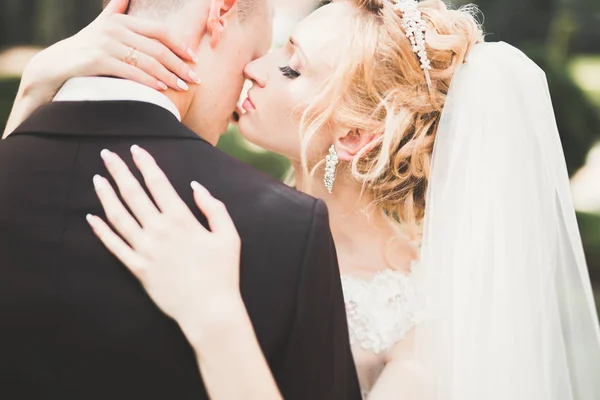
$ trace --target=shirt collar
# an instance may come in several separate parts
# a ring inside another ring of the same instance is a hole
[[[76,77],[68,80],[59,91],[53,99],[54,102],[101,101],[136,101],[154,104],[163,108],[171,112],[181,122],[181,116],[179,111],[175,105],[169,98],[159,91],[133,81],[115,78],[103,77]]]

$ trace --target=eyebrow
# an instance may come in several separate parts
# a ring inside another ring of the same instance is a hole
[[[290,36],[289,41],[289,43],[297,49],[301,54],[305,60],[309,60],[308,59],[302,48],[301,48],[294,38]]]

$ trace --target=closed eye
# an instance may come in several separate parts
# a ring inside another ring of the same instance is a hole
[[[279,67],[279,69],[285,77],[286,77],[290,79],[294,79],[298,78],[301,74],[297,71],[293,69],[288,65],[281,67]]]

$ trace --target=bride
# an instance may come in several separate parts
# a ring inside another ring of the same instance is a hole
[[[249,141],[290,158],[298,189],[326,200],[339,259],[354,357],[364,395],[370,399],[480,400],[594,400],[600,398],[600,330],[570,194],[568,177],[544,73],[522,53],[505,43],[486,43],[470,7],[452,11],[439,0],[347,0],[323,6],[300,23],[287,46],[247,65],[246,76],[254,84],[239,116],[239,129]],[[220,304],[243,306],[238,288],[239,240],[227,211],[196,182],[191,185],[198,205],[210,221],[210,232],[191,216],[182,224],[172,224],[167,211],[159,215],[162,233],[143,228],[139,234],[154,245],[141,251],[128,245],[132,240],[120,228],[119,219],[128,213],[111,187],[97,190],[113,228],[94,215],[87,219],[102,242],[137,276],[155,302],[186,331],[200,337],[211,326],[226,328],[228,319],[214,310]],[[175,63],[171,53],[157,60],[174,72],[124,69],[123,63],[81,68],[85,60],[64,60],[61,72],[38,77],[32,71],[65,54],[75,54],[76,39],[72,38],[44,51],[28,68],[23,79],[39,89],[17,99],[6,133],[48,98],[37,93],[55,92],[68,76],[101,74],[125,77],[156,86],[156,80],[177,82],[189,64]],[[134,146],[132,153],[151,193],[170,198],[173,211],[185,207],[150,154]],[[249,348],[257,347],[247,315],[241,314],[235,332],[200,345],[196,353],[226,363],[236,363],[236,354],[207,351],[218,343],[241,341]],[[106,151],[103,156],[108,170],[122,190],[133,177],[118,156]],[[120,7],[115,3],[89,27],[117,43],[121,38],[99,28],[104,24],[121,23],[135,17],[111,18]],[[264,398],[280,398],[272,378],[255,381]],[[203,377],[209,386],[230,385],[236,374]],[[207,310],[206,291],[193,291],[195,285],[212,288],[210,295],[221,302]],[[246,374],[265,363],[258,351],[247,362]],[[182,58],[187,57],[168,40],[163,42]],[[148,196],[138,188],[137,196]]]

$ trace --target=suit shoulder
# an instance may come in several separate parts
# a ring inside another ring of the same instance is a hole
[[[177,157],[186,164],[186,168],[196,177],[199,182],[206,186],[213,195],[224,202],[229,208],[243,206],[264,217],[289,219],[306,221],[312,219],[312,215],[318,211],[322,212],[322,208],[315,198],[286,185],[265,173],[249,165],[202,141],[196,141],[185,147]]]
[[[246,198],[256,211],[270,218],[280,218],[284,220],[290,219],[295,221],[308,223],[314,218],[315,213],[322,214],[324,206],[323,202],[318,200],[313,197],[285,184],[266,174],[242,163],[236,160],[236,162],[241,164],[239,172],[233,180],[240,184],[240,195]],[[242,179],[246,182],[251,182],[248,186],[242,184]]]

